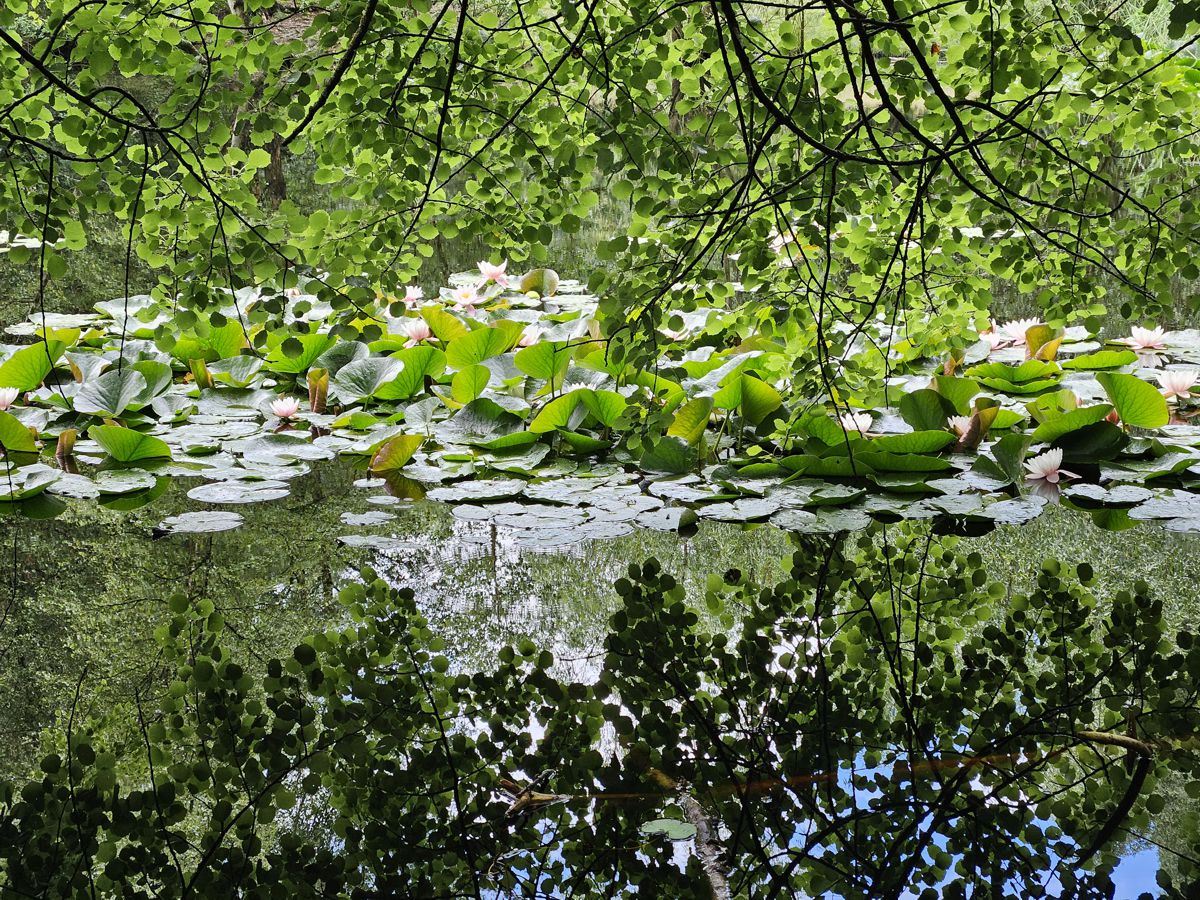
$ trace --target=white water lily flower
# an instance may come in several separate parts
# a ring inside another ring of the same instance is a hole
[[[847,432],[857,432],[860,434],[866,434],[873,422],[872,416],[868,413],[848,413],[840,415],[838,421],[842,428]]]
[[[270,407],[273,414],[280,419],[285,420],[293,418],[299,413],[300,407],[299,401],[293,397],[284,396],[276,399],[271,402]]]
[[[971,426],[971,417],[965,416],[954,416],[949,418],[948,423],[950,430],[954,432],[957,437],[961,439],[967,434]]]
[[[1153,350],[1165,347],[1165,331],[1160,327],[1148,328],[1133,326],[1129,337],[1121,341],[1136,350]]]
[[[16,401],[20,391],[14,387],[0,388],[0,410],[5,411],[9,410]]]
[[[1041,324],[1037,319],[1021,319],[1006,323],[1002,326],[1002,330],[1005,336],[1016,345],[1020,346],[1024,346],[1026,342],[1026,332],[1031,328]]]
[[[412,347],[424,342],[435,339],[433,333],[428,323],[422,317],[405,320],[400,327],[407,336],[406,347]]]
[[[1056,448],[1047,451],[1026,461],[1024,465],[1028,471],[1026,476],[1027,480],[1033,481],[1042,480],[1050,484],[1057,484],[1062,477],[1080,477],[1076,474],[1062,468],[1063,449]]]
[[[477,263],[478,268],[484,283],[492,282],[502,287],[506,287],[508,282],[506,271],[507,264],[507,260],[503,260],[500,264],[494,264],[487,261],[481,261]]]
[[[408,286],[405,291],[403,301],[407,306],[412,307],[416,306],[424,297],[424,292],[420,287],[414,286]]]
[[[1197,370],[1173,370],[1159,372],[1157,377],[1164,397],[1171,403],[1181,399],[1190,399],[1192,390],[1200,376]]]

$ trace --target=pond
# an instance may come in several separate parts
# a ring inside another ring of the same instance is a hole
[[[344,340],[321,292],[244,293],[180,331],[168,303],[140,296],[10,326],[0,377],[17,382],[0,417],[6,476],[1,482],[0,775],[0,867],[25,894],[70,894],[84,871],[117,884],[135,872],[158,891],[223,897],[243,890],[245,858],[259,859],[258,883],[319,884],[326,895],[391,896],[916,896],[972,884],[1023,896],[1165,896],[1198,877],[1200,643],[1193,634],[1200,597],[1200,429],[1193,423],[1200,330],[1138,330],[1129,338],[1024,321],[980,333],[947,360],[909,359],[874,403],[831,407],[792,399],[785,338],[765,334],[732,346],[723,332],[735,304],[689,309],[651,336],[663,352],[653,370],[617,363],[607,350],[603,304],[580,284],[539,268],[508,284],[501,267],[482,264],[430,297],[374,298],[371,340]]]
[[[692,536],[640,528],[622,536],[538,549],[520,540],[520,528],[456,517],[451,504],[395,498],[351,462],[341,459],[316,463],[285,498],[237,507],[245,521],[233,532],[164,534],[158,524],[176,515],[214,507],[187,498],[194,479],[171,479],[159,495],[135,510],[113,509],[89,500],[70,500],[54,519],[3,518],[7,599],[0,660],[0,728],[5,736],[3,775],[20,779],[70,727],[92,719],[98,745],[136,742],[140,711],[158,706],[175,664],[164,650],[164,634],[182,607],[220,616],[223,647],[254,677],[261,677],[272,657],[288,658],[307,635],[336,632],[357,620],[337,598],[369,568],[389,585],[409,589],[452,674],[493,671],[507,646],[529,641],[553,655],[552,675],[564,683],[593,684],[601,671],[613,614],[623,603],[612,586],[632,564],[653,557],[683,585],[685,602],[709,632],[738,631],[753,614],[748,606],[731,620],[712,603],[714,573],[733,572],[738,583],[771,585],[784,575],[794,551],[814,560],[844,539],[790,534],[769,525],[702,521]],[[1032,589],[1045,556],[1095,567],[1094,593],[1103,607],[1139,578],[1161,599],[1165,629],[1190,628],[1200,603],[1200,536],[1170,533],[1148,522],[1120,533],[1098,530],[1087,514],[1052,504],[1039,518],[1018,527],[1002,526],[981,538],[948,539],[960,552],[981,554],[980,566],[1014,595]],[[703,847],[692,823],[704,820],[688,795],[610,784],[589,810],[533,807],[533,821],[515,820],[536,835],[547,871],[618,885],[647,878],[683,896],[708,891]],[[1197,841],[1195,807],[1185,791],[1190,764],[1156,772],[1156,814],[1113,835],[1115,897],[1152,891],[1158,870],[1175,871]],[[873,759],[859,750],[835,763],[839,789],[876,794],[905,789],[895,774],[896,759]],[[768,785],[756,799],[757,813],[733,813],[718,794],[703,797],[723,823],[713,841],[729,841],[740,815],[751,815],[766,840],[778,840],[779,815],[802,825],[804,803],[786,812]],[[634,876],[629,859],[580,858],[571,830],[587,821],[589,828],[644,829]],[[1022,864],[1044,874],[1049,895],[1070,895],[1068,843],[1036,847],[1022,831],[1011,838],[1033,855]],[[929,524],[914,524],[923,539],[901,551],[904,525],[885,528],[871,541],[896,542],[899,571],[929,551]],[[494,880],[495,897],[552,876],[526,870],[530,857]],[[454,847],[456,825],[433,817],[430,846]],[[524,842],[513,835],[488,848],[500,861],[519,857]],[[1011,866],[1011,885],[1029,889],[1028,870],[1000,854],[988,864]],[[765,866],[733,866],[733,874],[769,886]],[[970,857],[945,834],[934,842],[961,864]],[[684,831],[683,841],[654,836],[658,821]],[[327,825],[324,793],[308,814]],[[611,754],[616,734],[601,731],[598,747]],[[882,886],[887,881],[877,872],[850,884]],[[538,790],[567,791],[560,774]],[[864,851],[862,866],[878,865],[877,851]],[[861,577],[869,583],[880,575],[860,562]],[[1027,779],[1044,788],[1044,772]],[[844,883],[833,894],[856,894]],[[997,820],[991,827],[1026,828]],[[511,816],[499,829],[517,829]],[[626,685],[631,706],[639,695]]]

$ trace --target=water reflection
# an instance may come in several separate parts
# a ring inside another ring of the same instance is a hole
[[[28,519],[29,507],[0,518],[0,736],[0,774],[22,773],[37,756],[41,727],[64,723],[80,676],[86,672],[80,714],[128,714],[134,689],[154,687],[162,678],[154,631],[170,619],[169,599],[179,593],[192,605],[207,601],[224,616],[231,650],[259,663],[287,652],[305,635],[343,622],[333,597],[369,561],[396,586],[412,586],[422,607],[444,635],[463,666],[487,667],[502,644],[528,636],[552,647],[574,647],[586,654],[598,644],[615,600],[611,585],[632,561],[654,555],[668,562],[695,594],[711,567],[742,566],[755,574],[773,571],[788,545],[785,536],[768,528],[749,533],[735,526],[708,524],[690,541],[644,530],[625,537],[539,553],[515,543],[511,532],[454,518],[446,505],[402,502],[379,507],[379,491],[361,488],[361,473],[340,459],[294,481],[290,498],[234,507],[246,520],[239,529],[225,533],[163,536],[157,527],[164,519],[207,506],[187,500],[189,480],[161,479],[153,497],[138,505],[121,496],[108,503],[56,501],[52,517]],[[347,547],[339,537],[368,537],[365,543]]]
[[[184,485],[131,512],[79,503],[51,521],[1,520],[8,598],[0,634],[0,703],[4,776],[23,783],[48,749],[62,753],[66,728],[93,720],[92,743],[113,750],[122,797],[146,782],[144,740],[153,740],[170,779],[187,773],[168,764],[193,755],[200,732],[238,761],[266,751],[234,732],[227,712],[286,688],[288,702],[267,703],[273,767],[295,768],[291,813],[256,825],[264,854],[287,847],[260,870],[285,883],[360,884],[374,896],[858,896],[985,895],[1136,896],[1162,876],[1184,895],[1200,858],[1200,821],[1195,810],[1200,655],[1194,629],[1200,561],[1194,538],[1146,527],[1118,534],[1099,532],[1084,515],[1058,505],[1030,524],[964,540],[936,536],[930,523],[892,526],[846,540],[708,523],[690,540],[650,531],[547,553],[532,553],[501,527],[457,519],[436,503],[373,504],[348,466],[318,466],[285,501],[242,507],[248,522],[234,533],[159,537],[153,525],[188,508]],[[5,809],[10,873],[36,860],[10,848],[52,842],[26,814]],[[198,848],[207,837],[191,818],[212,807],[216,777],[187,785],[197,801],[180,815]],[[167,708],[189,726],[176,736],[142,733],[143,717]],[[194,685],[205,659],[246,672],[244,682]],[[187,851],[181,864],[198,886],[206,883],[215,854]],[[332,761],[314,781],[298,748],[319,745]],[[380,582],[337,599],[368,561]],[[109,794],[75,798],[71,784],[44,803],[104,804]],[[298,742],[285,739],[305,716],[322,724]],[[34,868],[21,890],[54,897]],[[345,547],[338,536],[373,534],[381,543]],[[292,650],[312,633],[328,634],[302,655]],[[1068,563],[1041,569],[1046,554]],[[163,830],[150,820],[142,842]],[[628,570],[652,555],[659,565]]]

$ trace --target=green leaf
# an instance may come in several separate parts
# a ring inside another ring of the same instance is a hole
[[[211,328],[205,340],[207,347],[213,355],[207,361],[232,357],[238,355],[247,345],[245,333],[240,323],[236,320],[231,320],[219,328]]]
[[[581,395],[581,400],[592,416],[605,428],[611,427],[627,406],[627,400],[619,393],[607,390],[588,390]]]
[[[996,416],[989,429],[998,431],[1007,430],[1025,421],[1026,417],[1022,415],[1014,410],[1001,408],[997,413]]]
[[[446,358],[444,352],[438,348],[423,344],[396,352],[391,357],[403,363],[403,370],[389,383],[382,385],[374,395],[380,400],[397,400],[410,398],[423,390],[427,379],[435,379],[446,370]]]
[[[446,350],[446,362],[452,367],[458,369],[477,364],[487,359],[505,353],[512,345],[511,336],[503,329],[486,327],[471,332],[451,341]]]
[[[697,830],[695,826],[685,822],[673,819],[658,819],[643,824],[639,829],[646,835],[661,835],[671,841],[679,841],[688,840],[696,836]]]
[[[1010,433],[1005,435],[992,446],[991,450],[994,460],[981,456],[975,462],[973,469],[993,477],[1007,480],[1010,484],[1023,482],[1025,474],[1023,464],[1030,439],[1027,434]]]
[[[977,379],[986,384],[990,380],[1000,381],[1015,385],[1057,377],[1061,369],[1055,362],[1030,359],[1018,365],[994,362],[979,364],[967,370],[966,374]]]
[[[117,462],[126,463],[154,459],[168,459],[172,456],[169,446],[159,438],[120,426],[96,425],[89,428],[88,437],[95,441]]]
[[[20,392],[33,390],[41,385],[65,350],[65,344],[59,340],[42,341],[15,351],[0,367],[0,387],[16,388]]]
[[[146,382],[146,387],[137,397],[131,408],[138,409],[147,405],[171,386],[174,375],[172,368],[164,362],[152,359],[145,359],[134,363],[130,368],[142,375]]]
[[[557,341],[542,341],[532,346],[521,349],[515,354],[514,361],[518,369],[530,376],[550,383],[555,390],[562,382],[571,361],[571,355],[567,342]]]
[[[487,386],[491,377],[490,369],[482,365],[472,365],[458,371],[453,377],[451,384],[451,395],[454,400],[461,404],[467,403],[479,397]]]
[[[979,383],[996,391],[1016,395],[1031,395],[1055,388],[1059,383],[1058,378],[1031,381],[1020,383],[1009,382],[998,378],[978,377]]]
[[[529,430],[539,434],[561,429],[574,430],[586,415],[586,408],[579,405],[585,395],[591,393],[588,388],[574,390],[557,398],[545,405],[529,425]]]
[[[378,417],[370,413],[358,409],[350,413],[342,415],[332,422],[332,428],[346,428],[357,431],[366,431],[381,420]]]
[[[526,446],[537,441],[539,434],[525,430],[523,419],[487,398],[479,398],[468,403],[453,416],[435,427],[435,435],[444,443],[473,445],[493,449],[502,449]]]
[[[806,413],[798,423],[798,428],[828,446],[846,443],[848,436],[837,420],[822,410]],[[857,433],[850,433],[849,439],[854,440],[859,439]]]
[[[864,450],[868,452],[883,451],[894,453],[908,454],[937,453],[957,440],[956,435],[944,430],[925,430],[896,435],[888,435],[870,439]]]
[[[742,374],[740,381],[742,393],[741,404],[742,415],[751,424],[757,426],[782,405],[782,395],[770,384],[754,376]]]
[[[543,268],[537,268],[528,272],[520,279],[519,290],[524,293],[534,291],[544,298],[554,295],[557,291],[560,280],[558,274],[553,269]]]
[[[6,452],[39,452],[34,437],[27,426],[10,413],[0,410],[0,449]]]
[[[703,435],[707,427],[714,403],[713,398],[709,397],[700,397],[692,400],[680,407],[667,431],[668,435],[679,438],[690,445],[695,445]]]
[[[695,467],[697,461],[695,449],[677,437],[664,436],[644,451],[640,461],[641,468],[646,471],[667,474],[683,474]]]
[[[371,352],[368,346],[359,341],[339,341],[325,351],[311,364],[310,369],[320,369],[328,372],[331,377],[335,376],[340,370],[351,363],[369,356]]]
[[[1145,428],[1157,428],[1166,425],[1170,418],[1169,411],[1165,398],[1154,386],[1133,375],[1109,372],[1098,372],[1095,377],[1105,391],[1121,419],[1127,425]]]
[[[437,306],[429,306],[422,310],[421,314],[437,338],[444,344],[448,344],[465,336],[470,333],[470,329],[452,314]]]
[[[326,334],[305,334],[288,337],[269,352],[266,358],[266,366],[270,371],[283,374],[301,374],[307,372],[319,357],[335,344],[338,339]]]
[[[1066,370],[1098,370],[1119,368],[1130,364],[1136,361],[1137,355],[1133,350],[1102,350],[1092,353],[1073,357],[1060,363],[1061,367]]]
[[[871,449],[855,449],[855,463],[865,463],[871,470],[879,472],[944,472],[953,468],[950,461],[941,457],[924,455],[914,453],[878,452]],[[873,440],[866,445],[870,447],[874,444]]]
[[[950,401],[957,415],[969,415],[971,408],[971,400],[979,391],[979,384],[971,379],[941,375],[935,375],[934,380],[937,392]]]
[[[143,375],[128,365],[121,371],[114,369],[86,382],[80,389],[74,399],[74,408],[76,412],[106,418],[120,417],[147,387],[147,382]]]
[[[1076,409],[1048,419],[1038,426],[1031,435],[1031,442],[1036,443],[1049,443],[1068,433],[1103,420],[1113,408],[1110,404],[1101,404],[1094,406]]]
[[[1064,452],[1064,461],[1079,463],[1091,463],[1116,457],[1129,444],[1130,438],[1121,428],[1106,421],[1100,421],[1066,433],[1058,437],[1053,443],[1054,447],[1061,448]]]
[[[218,360],[209,364],[208,368],[214,380],[238,388],[244,388],[248,386],[263,367],[264,361],[258,357],[246,355],[240,355]]]
[[[384,441],[372,457],[369,464],[370,471],[378,474],[396,471],[400,469],[410,461],[425,439],[424,435],[401,434]]]
[[[403,363],[399,360],[388,357],[365,357],[343,366],[333,378],[332,385],[339,399],[344,402],[357,402],[373,397],[377,391],[397,377],[403,369]]]
[[[797,475],[808,475],[816,477],[863,477],[873,474],[874,470],[862,458],[862,452],[857,448],[861,445],[855,443],[853,453],[846,455],[825,457],[807,454],[787,457],[782,460],[783,464],[794,471]]]
[[[568,430],[558,430],[558,434],[571,450],[579,454],[590,454],[599,453],[611,447],[611,442],[602,440],[588,435]]]
[[[918,431],[944,431],[949,417],[958,414],[952,402],[940,393],[931,389],[925,388],[904,395],[899,402],[899,412],[902,419]]]

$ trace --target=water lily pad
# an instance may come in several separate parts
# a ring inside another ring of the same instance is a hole
[[[514,448],[536,443],[539,435],[527,431],[521,417],[505,409],[492,399],[480,398],[468,403],[449,419],[433,427],[434,434],[442,443],[471,445],[494,449]]]
[[[521,495],[524,491],[526,482],[516,479],[485,479],[462,482],[452,486],[436,488],[428,492],[427,499],[449,503],[468,502],[479,503],[507,499]]]
[[[1129,514],[1131,518],[1139,520],[1185,518],[1200,518],[1200,495],[1184,491],[1172,490],[1163,493],[1130,510]]]
[[[62,473],[58,470],[40,463],[21,467],[7,466],[0,470],[0,501],[9,501],[24,500],[38,495],[56,482]]]
[[[1103,506],[1116,508],[1131,507],[1150,499],[1154,496],[1152,491],[1135,485],[1120,485],[1107,489],[1099,485],[1083,483],[1070,485],[1063,489],[1063,496],[1079,506],[1087,508]]]
[[[288,485],[281,481],[220,480],[197,486],[189,491],[187,496],[191,499],[201,502],[223,504],[245,504],[277,500],[288,496],[290,492]]]
[[[694,531],[698,521],[698,517],[695,511],[686,507],[665,507],[657,509],[648,510],[639,514],[634,521],[637,526],[660,531],[685,533]]]
[[[990,504],[982,510],[981,515],[991,519],[998,524],[1009,525],[1019,525],[1033,520],[1039,515],[1047,502],[1046,498],[1034,495],[1030,495]]]
[[[381,510],[358,513],[344,512],[340,518],[343,524],[350,526],[368,526],[381,525],[393,521],[396,517],[392,514]]]
[[[860,530],[871,524],[872,518],[865,511],[856,509],[852,510],[833,508],[820,508],[812,512],[813,519],[809,520],[793,515],[796,510],[783,510],[772,518],[772,523],[799,533],[828,534]]]
[[[704,518],[730,522],[745,522],[766,519],[781,509],[779,501],[768,498],[743,498],[731,502],[715,503],[698,508],[698,515]]]
[[[244,519],[238,512],[214,510],[215,511],[195,511],[183,513],[163,520],[156,528],[169,534],[192,533],[211,533],[232,530],[243,524]]]
[[[771,517],[771,524],[784,530],[793,531],[803,531],[813,525],[817,520],[817,514],[802,509],[786,508],[779,511]]]
[[[61,496],[78,499],[97,499],[100,495],[100,490],[90,477],[85,475],[72,473],[62,473],[59,478],[47,487],[48,492]]]
[[[94,484],[99,493],[103,495],[116,495],[127,494],[153,487],[157,480],[155,475],[141,469],[119,469],[102,471],[95,476]]]

